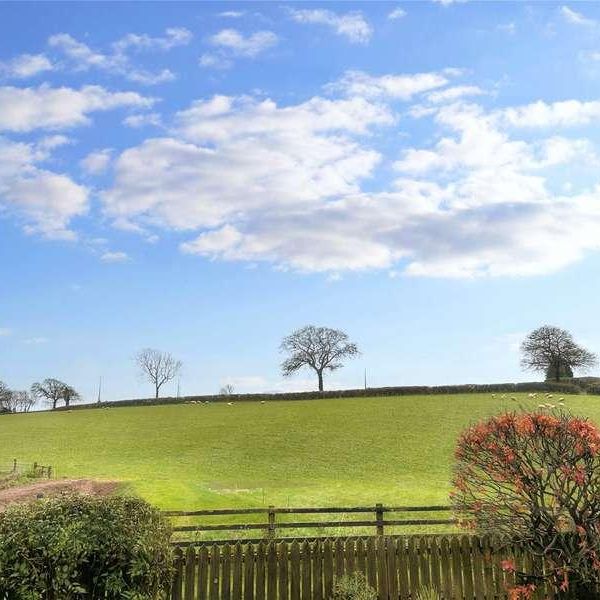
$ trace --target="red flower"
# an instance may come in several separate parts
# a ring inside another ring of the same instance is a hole
[[[501,567],[503,571],[508,572],[515,572],[515,565],[513,560],[512,559],[509,559],[501,561]]]

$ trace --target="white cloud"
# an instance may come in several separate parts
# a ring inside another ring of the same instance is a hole
[[[25,232],[40,234],[51,239],[74,239],[75,235],[68,228],[70,220],[87,212],[88,202],[88,194],[87,189],[73,182],[68,176],[43,171],[39,171],[29,176],[20,178],[14,181],[6,191],[4,197],[8,204],[17,208],[22,217],[26,219]]]
[[[470,0],[431,0],[435,3],[441,4],[441,5],[445,6],[449,6],[453,4],[460,4],[468,2]]]
[[[88,191],[65,175],[53,173],[38,167],[37,163],[48,158],[48,149],[42,146],[13,142],[0,137],[0,206],[5,213],[13,215],[21,222],[26,232],[40,234],[45,237],[53,239],[75,239],[75,235],[69,228],[71,220],[86,213],[88,208]]]
[[[0,131],[28,132],[37,129],[47,129],[54,130],[68,128],[89,123],[88,113],[124,107],[146,108],[152,105],[154,100],[140,95],[134,92],[110,92],[100,86],[85,86],[78,90],[66,87],[54,88],[46,84],[37,87],[21,88],[6,86],[0,88]]]
[[[464,85],[462,86],[456,86],[447,88],[443,90],[433,92],[427,95],[427,99],[431,102],[438,104],[439,103],[445,103],[457,100],[467,96],[484,95],[486,92],[477,86],[471,85]]]
[[[406,11],[400,7],[397,7],[389,13],[387,18],[390,20],[396,20],[402,18],[406,16]]]
[[[199,61],[199,65],[206,68],[225,69],[230,69],[233,65],[233,60],[220,53],[205,53],[200,56]]]
[[[2,327],[0,329],[0,337],[7,337],[11,335],[12,335],[12,331],[10,328]]]
[[[134,128],[140,128],[150,126],[158,127],[162,125],[161,117],[159,113],[151,112],[153,113],[143,113],[131,115],[127,116],[123,121],[123,124],[129,127]]]
[[[112,149],[101,149],[89,153],[85,158],[80,161],[80,165],[85,172],[91,175],[97,175],[103,173],[109,166],[111,159]]]
[[[100,257],[100,261],[107,263],[118,263],[129,262],[130,258],[127,253],[120,251],[108,251],[103,253]]]
[[[231,51],[234,55],[239,56],[254,57],[277,44],[279,39],[276,34],[270,31],[259,31],[246,36],[235,29],[225,29],[210,37],[209,41],[211,45]]]
[[[0,74],[10,78],[23,79],[29,78],[44,72],[51,71],[54,67],[50,60],[44,54],[23,54],[12,59],[6,62],[0,62]]]
[[[199,60],[199,65],[206,68],[227,69],[233,66],[235,58],[255,58],[277,44],[279,40],[276,34],[270,31],[260,31],[245,35],[235,29],[230,28],[222,30],[208,38],[207,42],[217,50],[202,54]]]
[[[332,11],[324,9],[290,9],[290,13],[293,20],[299,23],[310,24],[320,24],[330,27],[336,34],[347,38],[350,42],[364,44],[368,43],[374,31],[361,12],[353,12],[342,14],[338,14]]]
[[[595,121],[600,121],[600,101],[588,101],[569,100],[550,103],[539,101],[526,105],[508,108],[498,113],[500,118],[504,119],[507,123],[513,126],[534,128],[539,127],[568,127],[582,125],[587,125]]]
[[[65,33],[56,34],[50,37],[48,41],[50,47],[60,52],[67,60],[71,68],[77,71],[86,71],[92,69],[98,69],[144,85],[153,85],[174,80],[176,76],[168,69],[164,69],[154,72],[135,66],[129,57],[128,52],[139,52],[143,50],[168,50],[176,46],[188,44],[192,38],[191,32],[183,28],[171,28],[166,30],[164,37],[152,37],[145,34],[129,34],[112,44],[112,53],[104,53],[94,50],[86,44]]]
[[[418,94],[442,87],[448,83],[447,77],[438,73],[420,73],[404,75],[393,75],[373,76],[361,71],[347,71],[340,80],[326,87],[331,91],[341,91],[350,96],[359,96],[368,98],[385,97],[407,100]]]
[[[375,151],[361,148],[352,138],[354,134],[366,133],[374,126],[391,123],[392,117],[386,109],[362,99],[330,101],[319,97],[291,107],[278,107],[273,101],[217,96],[209,100],[197,102],[177,115],[177,137],[150,139],[122,153],[115,163],[116,178],[114,187],[103,194],[106,211],[115,219],[135,221],[139,225],[151,224],[183,230],[219,226],[234,215],[274,206],[298,207],[358,190],[358,182],[370,175],[380,156]]]
[[[224,18],[238,18],[242,17],[245,13],[244,11],[223,11],[225,12],[218,13],[217,17],[218,16]]]
[[[141,50],[160,50],[167,51],[175,47],[187,45],[193,40],[193,35],[187,28],[166,28],[164,36],[153,37],[146,34],[138,34],[130,33],[125,36],[113,44],[112,47],[116,52],[121,54],[130,49]]]
[[[598,25],[597,21],[586,17],[580,13],[564,5],[560,7],[560,12],[563,18],[569,23],[576,25],[587,27],[594,27]]]
[[[319,97],[287,106],[246,97],[217,96],[196,102],[176,115],[168,136],[148,139],[116,157],[114,185],[101,193],[105,214],[121,226],[147,232],[155,228],[189,233],[180,245],[183,252],[215,260],[266,262],[279,268],[340,275],[347,271],[382,269],[414,276],[445,277],[520,276],[552,272],[600,250],[600,187],[580,185],[564,188],[560,172],[584,171],[581,182],[593,181],[599,164],[595,142],[580,132],[548,132],[543,127],[571,127],[597,119],[595,103],[575,101],[540,103],[490,110],[462,98],[483,93],[474,84],[443,88],[454,74],[445,70],[441,74],[391,75],[382,77],[347,75],[341,88],[350,96],[330,100]],[[405,147],[399,156],[385,156],[373,146],[381,136],[371,135],[380,128],[389,128],[389,137],[403,137],[402,125],[410,115],[427,120],[433,142]],[[408,112],[402,120],[395,118],[389,103],[428,93],[426,110]],[[397,179],[369,192],[366,183],[381,163],[387,172],[394,166]]]

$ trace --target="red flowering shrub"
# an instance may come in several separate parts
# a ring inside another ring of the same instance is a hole
[[[588,420],[561,413],[554,414],[540,411],[532,413],[511,413],[493,417],[464,431],[458,441],[456,452],[456,466],[452,496],[463,525],[483,533],[499,534],[509,542],[523,544],[533,555],[544,559],[546,572],[519,574],[522,584],[510,591],[510,599],[531,598],[536,582],[548,577],[560,598],[600,598],[595,590],[600,583],[600,430]],[[510,560],[502,568],[515,570]]]

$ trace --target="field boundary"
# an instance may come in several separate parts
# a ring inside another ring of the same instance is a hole
[[[564,394],[578,394],[587,392],[587,386],[584,382],[578,383],[574,379],[574,383],[550,382],[534,382],[429,386],[404,386],[333,390],[320,392],[263,393],[214,395],[195,395],[175,397],[129,399],[101,402],[78,404],[48,410],[53,412],[113,407],[150,406],[171,404],[208,403],[294,401],[327,399],[362,398],[415,395],[449,395],[471,393],[543,393],[552,392]]]
[[[346,574],[361,572],[377,592],[379,600],[413,600],[421,587],[433,585],[443,600],[472,600],[507,599],[509,589],[524,581],[525,573],[543,575],[545,568],[543,563],[516,546],[512,546],[495,537],[462,536],[423,536],[347,538],[261,542],[257,544],[236,542],[175,549],[175,575],[169,600],[327,600],[331,597],[335,581]],[[539,584],[533,599],[553,598],[552,590],[536,577]],[[515,571],[505,571],[502,567],[502,560],[514,561]]]
[[[455,517],[440,518],[422,517],[421,513],[452,513],[452,507],[439,505],[425,506],[388,506],[378,503],[373,506],[337,507],[320,507],[278,508],[274,506],[239,509],[207,509],[188,511],[175,510],[163,511],[163,515],[170,519],[173,525],[174,540],[173,544],[185,543],[190,544],[200,540],[190,540],[188,536],[217,532],[246,532],[263,531],[262,540],[283,539],[277,536],[280,531],[300,530],[302,531],[314,529],[325,530],[334,528],[369,529],[378,536],[383,536],[395,527],[416,527],[459,524]],[[179,519],[194,520],[207,517],[213,520],[209,523],[178,524]],[[251,522],[238,522],[237,517],[247,518],[251,516],[263,517],[262,520]],[[316,516],[320,520],[306,520],[307,516]],[[329,534],[315,537],[331,537]],[[330,517],[324,521],[322,515]],[[290,521],[281,517],[292,517]],[[331,515],[336,515],[336,519],[332,520]],[[411,516],[419,512],[416,518]],[[347,518],[354,515],[359,518]],[[403,517],[397,518],[400,513]]]

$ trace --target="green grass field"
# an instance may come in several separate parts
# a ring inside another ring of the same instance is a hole
[[[379,502],[398,504],[447,503],[454,444],[460,430],[480,417],[516,407],[510,398],[485,394],[380,398],[253,403],[135,407],[0,416],[1,463],[16,457],[20,461],[52,464],[58,477],[87,477],[124,480],[136,492],[164,509],[258,506],[272,504],[280,506],[373,504]],[[600,423],[600,396],[567,396],[567,404],[576,413],[586,415]],[[521,394],[518,400],[535,407],[539,401]]]

